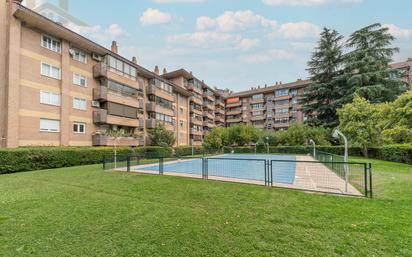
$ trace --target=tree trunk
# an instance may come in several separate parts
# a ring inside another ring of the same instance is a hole
[[[364,157],[368,158],[368,149],[366,145],[363,145],[362,148],[362,153]]]

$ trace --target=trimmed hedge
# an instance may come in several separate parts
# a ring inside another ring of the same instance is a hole
[[[0,174],[12,173],[17,172],[47,169],[67,167],[102,163],[103,156],[113,154],[113,147],[44,147],[42,148],[29,148],[7,149],[0,149]],[[173,148],[151,147],[134,148],[126,147],[119,147],[117,150],[118,155],[133,154],[140,154],[149,157],[171,157],[173,154]]]
[[[175,150],[175,155],[178,156],[191,156],[192,154],[192,147],[190,146],[185,146],[181,147],[177,147],[173,150]],[[200,155],[204,153],[204,151],[203,147],[199,146],[195,146],[194,148],[193,146],[193,151],[194,155]]]

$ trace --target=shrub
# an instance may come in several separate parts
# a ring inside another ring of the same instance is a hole
[[[192,155],[192,147],[190,146],[184,146],[182,147],[176,147],[175,150],[175,155],[178,156],[188,156]],[[199,146],[195,146],[197,147],[193,147],[193,151],[195,155],[198,155],[203,154],[203,148]]]

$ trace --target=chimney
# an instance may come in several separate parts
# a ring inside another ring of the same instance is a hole
[[[155,74],[160,75],[160,71],[158,66],[156,64],[154,71]]]
[[[112,41],[111,50],[113,52],[117,54],[118,53],[118,49],[117,42],[116,41]]]
[[[167,73],[167,69],[165,67],[163,70],[163,74],[166,74]]]
[[[67,11],[68,11],[68,0],[59,0],[59,7],[64,10]]]
[[[36,0],[27,0],[26,3],[26,7],[30,9],[32,9],[36,7]]]
[[[132,62],[136,64],[138,64],[137,58],[134,56],[132,58]]]

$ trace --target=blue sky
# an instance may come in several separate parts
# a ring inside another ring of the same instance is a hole
[[[114,38],[118,41],[120,53],[126,57],[137,56],[140,64],[152,71],[156,64],[162,69],[166,67],[168,71],[181,68],[189,70],[212,87],[228,88],[237,91],[257,86],[272,85],[277,81],[288,82],[307,77],[306,63],[316,43],[320,29],[325,26],[336,29],[345,36],[357,29],[376,22],[385,24],[397,38],[394,45],[400,47],[400,53],[394,57],[396,62],[412,56],[412,22],[409,16],[412,9],[412,1],[398,0],[223,0],[122,0],[114,1],[92,0],[69,0],[70,13],[89,24],[91,28],[72,28],[108,47]]]

